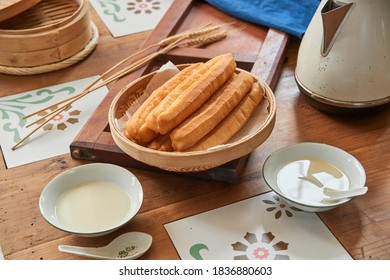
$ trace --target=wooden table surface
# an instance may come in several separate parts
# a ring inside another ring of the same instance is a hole
[[[52,227],[44,220],[39,211],[38,202],[41,191],[50,180],[65,170],[88,162],[73,159],[67,154],[18,167],[7,169],[4,160],[0,160],[0,244],[6,259],[83,259],[80,257],[58,252],[57,247],[61,244],[88,246],[102,246],[121,233],[129,231],[141,231],[151,234],[154,240],[151,249],[141,258],[146,259],[180,259],[164,227],[166,223],[206,211],[270,191],[263,179],[261,170],[265,159],[274,151],[289,144],[304,142],[320,142],[336,146],[350,153],[358,159],[365,168],[369,190],[365,196],[357,198],[345,205],[330,211],[318,213],[318,215],[354,259],[390,259],[390,180],[389,169],[390,125],[389,110],[381,110],[359,115],[331,115],[312,107],[299,91],[294,79],[294,72],[300,40],[292,38],[289,44],[286,60],[274,92],[277,100],[277,118],[275,127],[269,139],[252,153],[238,182],[231,184],[129,168],[138,177],[144,189],[144,200],[140,213],[129,224],[117,231],[106,236],[95,238],[84,238],[65,233]],[[115,61],[119,61],[139,48],[148,36],[149,32],[141,33],[114,39],[92,10],[93,21],[97,24],[100,34],[99,44],[94,52],[85,60],[72,67],[51,73],[24,77],[0,74],[0,96],[5,96],[50,85],[69,81],[102,73]]]

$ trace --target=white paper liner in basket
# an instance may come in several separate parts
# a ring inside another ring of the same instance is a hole
[[[125,129],[127,120],[131,117],[142,104],[152,93],[155,90],[180,71],[172,62],[168,62],[159,69],[148,84],[143,94],[133,102],[127,110],[125,114],[119,119],[115,119],[115,123],[118,129],[124,134]],[[220,145],[211,147],[206,150],[212,150],[228,146],[232,143],[241,140],[245,140],[245,138],[249,137],[263,125],[268,117],[268,109],[269,104],[265,95],[263,101],[259,105],[251,117],[247,122],[227,143]],[[265,92],[264,81],[258,80],[259,83],[262,88],[263,93]]]
[[[115,119],[115,122],[120,131],[125,131],[126,122],[152,93],[156,89],[161,86],[165,82],[174,76],[179,70],[172,62],[168,62],[159,69],[151,80],[148,84],[143,94],[134,101],[127,110],[123,116],[119,119]]]

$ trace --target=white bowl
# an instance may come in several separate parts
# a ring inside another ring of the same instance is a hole
[[[130,172],[126,169],[115,165],[102,163],[94,163],[76,167],[68,170],[60,174],[48,183],[42,192],[39,201],[39,206],[41,213],[48,223],[63,231],[84,236],[91,237],[107,234],[115,230],[129,222],[138,213],[143,201],[143,190],[141,185],[137,178]]]
[[[329,202],[322,202],[322,198],[328,198],[323,193],[324,186],[339,190],[349,190],[364,187],[366,178],[364,169],[359,161],[350,154],[336,147],[325,144],[306,142],[287,146],[278,150],[270,155],[266,160],[263,166],[263,176],[268,186],[284,200],[291,205],[308,212],[316,212],[329,210],[348,202],[353,198],[342,199]],[[300,179],[299,177],[307,177],[309,174],[309,180]]]

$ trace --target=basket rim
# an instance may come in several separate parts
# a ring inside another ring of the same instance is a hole
[[[247,71],[236,67],[236,71],[244,71],[250,74],[260,83],[264,86],[264,94],[268,101],[268,108],[269,112],[264,122],[251,133],[243,137],[232,143],[218,146],[207,150],[183,152],[172,151],[172,152],[154,150],[140,145],[130,140],[120,131],[115,122],[115,115],[118,101],[126,92],[132,86],[144,79],[152,77],[156,72],[156,70],[133,81],[120,90],[111,103],[109,109],[108,116],[111,133],[115,142],[121,150],[124,150],[122,145],[126,144],[135,150],[134,154],[130,154],[126,151],[123,151],[135,159],[147,164],[168,170],[178,170],[185,171],[199,167],[200,171],[202,166],[218,166],[240,157],[233,158],[226,160],[220,160],[225,157],[218,158],[218,155],[226,154],[227,151],[231,151],[237,149],[242,149],[243,153],[241,156],[249,153],[259,146],[253,148],[249,147],[250,152],[247,152],[248,147],[241,147],[244,145],[250,140],[254,138],[262,132],[266,128],[271,126],[271,130],[266,137],[267,139],[275,125],[276,109],[276,100],[274,95],[268,84],[267,84],[258,77]],[[164,166],[159,164],[155,165],[150,159],[142,157],[142,154],[146,154],[155,158],[156,159],[162,159],[168,162],[172,162],[171,164]],[[175,159],[184,159],[189,158],[193,159],[190,164],[183,166],[178,166],[175,161]],[[179,68],[190,64],[183,64],[179,65],[175,65]],[[216,162],[210,162],[211,155]]]

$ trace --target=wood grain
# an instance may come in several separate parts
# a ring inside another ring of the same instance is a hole
[[[178,64],[182,64],[206,61],[223,53],[231,52],[239,68],[258,74],[260,78],[274,86],[280,73],[281,64],[284,58],[288,40],[288,34],[261,26],[256,26],[236,19],[224,14],[213,7],[201,1],[185,0],[186,1],[175,1],[163,18],[147,39],[144,47],[152,45],[164,39],[168,36],[205,26],[210,23],[228,25],[229,32],[227,38],[206,46],[198,47],[183,47],[177,48],[155,59],[144,67],[118,80],[101,104],[72,143],[70,147],[73,158],[87,160],[102,161],[132,167],[151,169],[140,162],[117,149],[116,145],[112,141],[107,118],[108,110],[115,96],[127,85],[139,77],[149,73],[168,61]],[[186,172],[186,176],[205,178],[224,182],[235,183],[240,175],[243,162],[247,159],[245,155],[215,169],[211,168],[204,172]],[[174,170],[171,166],[170,170]]]
[[[46,184],[58,174],[72,167],[91,162],[72,159],[70,155],[66,154],[15,168],[7,169],[4,161],[0,159],[0,242],[6,259],[82,259],[82,257],[61,253],[56,248],[61,244],[95,246],[103,245],[122,232],[139,230],[151,234],[154,240],[151,249],[141,258],[146,259],[180,259],[163,225],[178,219],[213,209],[269,191],[263,179],[261,171],[265,159],[275,150],[289,144],[308,141],[321,142],[340,147],[355,156],[363,165],[366,170],[368,193],[336,209],[318,214],[321,219],[351,255],[355,259],[390,260],[390,213],[388,205],[390,198],[390,177],[388,170],[390,159],[390,121],[388,108],[371,112],[348,116],[327,114],[311,106],[299,91],[294,79],[294,73],[299,44],[299,39],[291,39],[280,77],[275,86],[275,93],[277,101],[277,116],[274,130],[268,140],[248,157],[238,182],[234,184],[229,184],[133,168],[129,168],[141,181],[144,191],[144,202],[140,212],[135,219],[123,228],[107,236],[96,238],[84,238],[64,233],[50,226],[41,216],[38,209],[39,195]],[[149,32],[113,39],[96,15],[94,19],[99,28],[101,36],[97,49],[85,60],[69,68],[56,72],[28,77],[0,75],[1,92],[0,97],[41,87],[99,74],[105,71],[113,61],[119,61],[142,45],[148,36]]]

